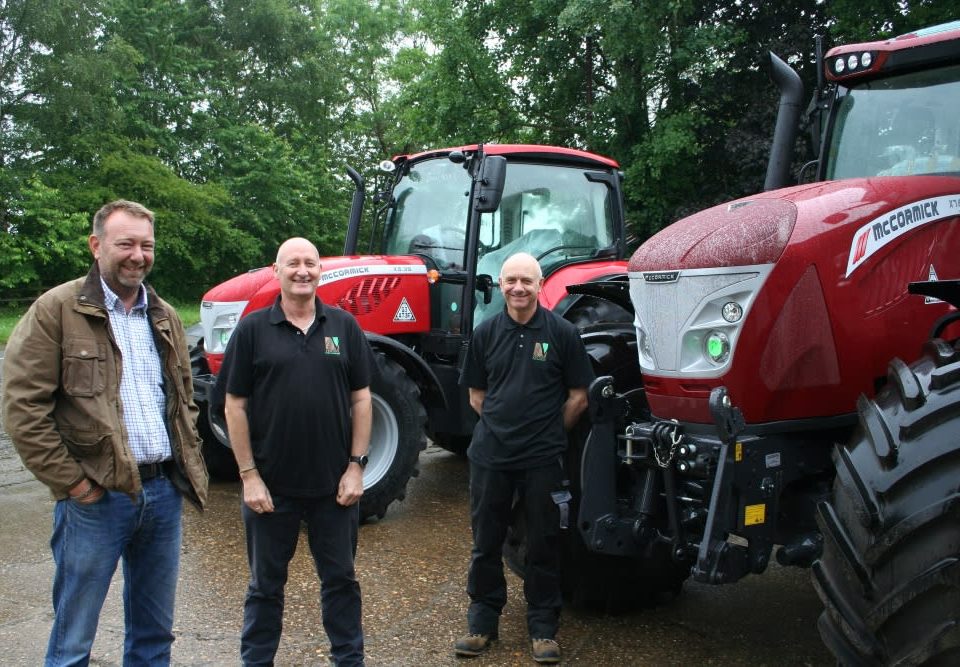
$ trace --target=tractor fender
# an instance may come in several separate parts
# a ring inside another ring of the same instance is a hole
[[[554,306],[553,311],[557,314],[568,319],[577,319],[573,314],[584,307],[587,302],[607,302],[605,307],[602,307],[602,314],[608,317],[614,314],[613,321],[625,321],[624,316],[628,316],[632,320],[634,312],[633,304],[630,300],[629,278],[626,273],[598,276],[584,283],[566,285],[567,294]],[[613,314],[620,310],[624,312]]]
[[[386,357],[400,365],[408,375],[418,386],[425,400],[440,406],[445,410],[448,408],[448,401],[441,388],[440,383],[435,373],[424,360],[407,346],[397,340],[378,334],[365,331],[366,336],[371,346],[375,351],[382,352]]]

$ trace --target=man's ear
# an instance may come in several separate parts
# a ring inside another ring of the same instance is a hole
[[[95,259],[99,259],[100,249],[100,239],[95,235],[90,235],[88,239],[88,245],[92,254]]]

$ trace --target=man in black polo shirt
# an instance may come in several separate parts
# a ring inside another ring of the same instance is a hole
[[[274,305],[251,314],[242,320],[229,341],[220,381],[226,378],[226,420],[243,485],[242,515],[246,531],[251,578],[245,602],[240,654],[244,665],[272,665],[280,638],[288,564],[295,551],[301,521],[306,522],[310,547],[321,582],[322,618],[331,646],[331,656],[338,666],[364,665],[360,588],[354,570],[363,469],[370,436],[372,408],[369,387],[373,356],[363,333],[350,313],[323,305],[315,294],[321,270],[317,248],[304,238],[293,238],[281,244],[274,267],[282,291]]]
[[[497,638],[499,617],[507,599],[502,560],[502,545],[506,535],[515,490],[521,494],[527,531],[526,567],[524,589],[527,606],[527,621],[534,659],[541,664],[560,661],[560,648],[555,640],[562,603],[559,572],[560,513],[554,494],[562,502],[564,476],[562,458],[567,445],[566,434],[587,407],[587,387],[595,375],[576,327],[537,304],[543,280],[540,266],[530,254],[518,253],[505,260],[499,277],[506,306],[504,311],[480,324],[474,332],[460,384],[468,386],[471,405],[480,416],[468,452],[470,463],[471,520],[474,542],[467,588],[471,601],[468,613],[469,634],[455,642],[457,656],[478,656]]]

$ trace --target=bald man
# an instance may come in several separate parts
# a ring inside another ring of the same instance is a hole
[[[280,246],[273,269],[280,284],[280,294],[273,306],[253,313],[242,319],[229,341],[219,381],[226,390],[225,414],[231,443],[243,484],[242,510],[251,576],[244,607],[244,622],[241,637],[241,657],[244,665],[272,665],[280,639],[288,565],[296,549],[301,521],[306,523],[310,549],[321,581],[322,621],[330,642],[332,661],[343,667],[365,664],[361,615],[361,595],[354,568],[363,473],[370,436],[372,408],[369,388],[373,363],[372,352],[359,325],[348,312],[324,305],[316,295],[321,269],[318,249],[305,238],[290,238]]]
[[[577,421],[587,405],[587,388],[595,375],[576,327],[537,303],[544,277],[534,256],[520,252],[506,259],[500,271],[500,287],[506,304],[503,311],[479,324],[474,332],[460,382],[468,387],[470,404],[479,416],[468,452],[470,463],[471,523],[474,540],[467,589],[471,601],[468,612],[468,634],[455,642],[455,654],[462,657],[476,656],[487,650],[498,635],[499,618],[506,601],[506,584],[503,571],[502,547],[511,517],[512,499],[517,492],[522,500],[526,529],[526,552],[524,592],[527,603],[527,626],[534,660],[539,663],[558,663],[562,654],[556,640],[561,604],[559,542],[561,526],[561,505],[570,499],[564,485],[563,457],[567,444],[566,433]]]

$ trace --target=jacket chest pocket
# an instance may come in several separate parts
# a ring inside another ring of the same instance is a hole
[[[62,383],[64,391],[67,395],[81,397],[90,397],[103,393],[106,383],[106,345],[93,339],[73,339],[65,342],[63,354]]]

